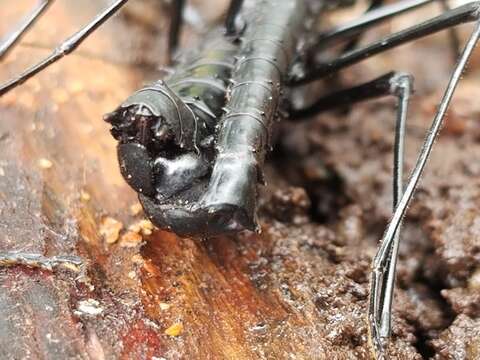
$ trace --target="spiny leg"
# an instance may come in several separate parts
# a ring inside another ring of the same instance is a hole
[[[388,5],[377,7],[383,3],[373,1],[367,12],[362,16],[354,20],[329,30],[320,33],[311,41],[312,45],[306,50],[304,54],[298,56],[304,60],[304,66],[311,68],[315,68],[315,60],[317,56],[323,49],[328,47],[335,42],[347,39],[354,39],[342,50],[341,54],[352,52],[356,46],[361,34],[373,27],[378,25],[387,20],[427,5],[438,0],[405,0]],[[329,74],[331,79],[337,79],[337,73]],[[290,81],[295,82],[295,78],[291,78]],[[302,78],[308,76],[308,72],[307,75],[303,75]],[[305,79],[305,83],[311,80]]]
[[[373,342],[375,350],[381,356],[390,334],[391,309],[397,250],[398,252],[398,233],[402,219],[428,159],[434,140],[440,129],[447,108],[468,59],[480,35],[480,26],[478,22],[454,71],[424,144],[409,182],[406,187],[404,195],[400,197],[397,207],[384,235],[381,246],[374,260],[374,268],[372,282],[371,302],[369,312]],[[478,20],[479,3],[474,3],[453,10],[446,14],[420,25],[422,35],[467,21]],[[419,34],[408,30],[403,36],[394,35],[389,37],[398,43],[417,38]],[[381,48],[381,44],[377,43],[369,47],[369,51]],[[397,190],[395,194],[400,194]]]
[[[225,23],[226,33],[227,36],[235,35],[238,31],[236,24],[237,16],[242,6],[243,2],[243,0],[231,0],[230,3],[229,7],[227,11],[226,19]]]
[[[129,1],[127,0],[117,0],[110,5],[110,6],[84,27],[63,42],[49,55],[41,61],[28,69],[13,79],[0,86],[0,96],[13,89],[54,63],[72,52],[92,33],[106,21],[110,18],[124,5]]]
[[[320,98],[310,105],[303,108],[293,108],[289,110],[289,120],[300,121],[310,118],[320,112],[343,106],[346,104],[350,105],[354,103],[358,102],[390,95],[396,95],[392,91],[392,82],[398,78],[399,74],[395,72],[391,72],[365,83],[349,88],[340,90],[330,94],[328,94]]]
[[[347,30],[348,26],[357,28],[357,32],[362,32],[382,21],[394,16],[400,15],[405,12],[409,11],[430,3],[434,1],[439,1],[441,8],[444,12],[451,10],[446,0],[430,0],[426,1],[418,0],[410,2],[408,1],[401,1],[392,5],[380,7],[383,3],[383,1],[373,0],[364,16],[350,23],[350,25],[347,24],[343,30]],[[454,28],[449,28],[449,38],[453,56],[455,62],[460,54],[460,42],[458,34]],[[352,50],[357,47],[360,36],[357,36],[353,39],[343,48],[342,52],[347,52]],[[342,36],[342,30],[336,34],[337,38]],[[377,7],[379,11],[374,11]]]
[[[334,108],[347,103],[362,101],[383,96],[392,95],[398,98],[398,106],[395,130],[393,173],[393,208],[395,209],[402,195],[403,187],[404,153],[404,146],[409,99],[413,89],[413,77],[408,74],[391,72],[376,79],[357,86],[339,91],[321,98],[309,107],[290,111],[290,118],[301,120],[310,117],[319,112]],[[395,272],[400,235],[398,230],[387,253],[390,257],[386,262],[386,266],[373,271],[371,285],[371,294],[369,306],[370,332],[372,338],[377,339],[380,333],[389,333],[391,320],[391,310],[394,286]],[[383,355],[384,341],[376,345],[379,353]]]
[[[15,29],[9,34],[5,38],[0,44],[0,60],[2,60],[5,56],[14,46],[22,37],[28,30],[34,24],[53,2],[55,0],[40,0],[38,3],[21,23],[19,23]]]
[[[461,24],[478,20],[479,16],[480,2],[474,2],[458,7],[433,18],[382,38],[366,46],[341,55],[337,58],[331,61],[317,64],[313,69],[301,75],[293,74],[290,76],[289,83],[292,86],[300,85],[322,78],[377,54],[412,41],[452,27]]]
[[[381,268],[374,267],[372,274],[370,293],[370,298],[368,314],[369,318],[370,333],[374,343],[378,341],[380,334],[387,334],[383,337],[388,340],[391,330],[391,315],[397,262],[400,239],[400,231],[398,229],[394,236],[392,244],[390,245],[388,253],[389,257],[386,262],[386,266]],[[393,205],[394,211],[403,194],[404,147],[404,143],[406,131],[406,123],[410,96],[413,90],[413,77],[405,75],[396,79],[392,84],[392,90],[398,98],[399,105],[397,115],[394,148]],[[374,345],[382,356],[387,341],[382,341]]]
[[[392,218],[386,229],[379,249],[374,259],[373,267],[371,301],[369,309],[369,318],[372,341],[376,355],[383,358],[386,344],[390,335],[391,309],[397,252],[398,248],[398,235],[402,220],[428,160],[434,141],[440,130],[446,112],[462,73],[480,37],[480,2],[473,2],[449,11],[444,14],[395,34],[386,37],[362,49],[355,50],[331,62],[317,67],[314,74],[293,82],[295,85],[325,76],[373,55],[407,42],[462,23],[472,21],[476,22],[474,29],[452,74],[448,85],[442,98],[409,180],[401,197],[400,192],[395,191],[399,199]]]
[[[347,43],[342,47],[338,53],[342,53],[350,51],[357,47],[362,37],[362,31],[369,30],[366,28],[362,28],[364,29],[359,29],[356,33],[346,37]],[[363,17],[366,16],[370,18],[372,12],[375,14],[374,10],[379,7],[383,5],[384,0],[371,0],[369,5]],[[329,81],[335,87],[341,83],[339,76],[336,74],[330,78]],[[310,61],[314,60],[315,54],[310,53],[312,54],[308,54],[307,59],[309,62],[305,64],[306,66],[310,65]],[[316,40],[317,44],[320,43],[325,45],[330,44],[329,40],[325,41],[317,38]],[[334,29],[323,33],[326,35],[331,32],[336,30]],[[344,37],[340,34],[339,39]],[[332,39],[330,40],[335,40],[335,37]],[[316,36],[322,36],[321,34]],[[356,18],[355,22],[358,20]]]
[[[451,77],[439,106],[438,110],[433,120],[409,180],[395,210],[392,218],[386,229],[382,239],[380,248],[374,259],[374,276],[387,270],[387,281],[381,281],[386,285],[385,294],[391,294],[393,290],[394,273],[393,272],[395,265],[392,253],[391,249],[395,250],[398,245],[396,239],[396,235],[399,230],[407,208],[412,198],[414,192],[421,177],[435,140],[442,126],[444,118],[449,104],[460,79],[463,71],[480,37],[480,24],[478,21],[474,30],[467,43]],[[374,345],[378,352],[382,353],[386,341],[388,340],[390,332],[390,316],[384,311],[391,306],[387,303],[392,301],[383,295],[383,310],[380,324],[378,324],[378,332],[373,334]],[[376,294],[372,294],[374,302]],[[375,320],[370,318],[371,321]]]

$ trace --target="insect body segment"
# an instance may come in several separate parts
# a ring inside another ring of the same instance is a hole
[[[214,158],[214,137],[225,100],[228,83],[235,60],[236,46],[230,38],[225,37],[223,32],[217,29],[208,36],[201,49],[185,57],[177,67],[176,71],[164,81],[158,81],[141,89],[132,95],[114,111],[106,116],[105,120],[112,125],[111,133],[119,142],[117,149],[122,174],[130,186],[140,194],[140,199],[148,215],[153,218],[157,225],[166,228],[170,228],[180,233],[190,233],[184,230],[186,219],[200,218],[207,220],[198,213],[208,214],[195,206],[206,185]]]
[[[195,182],[194,178],[174,205],[171,200],[161,201],[159,188],[155,198],[143,193],[140,198],[146,212],[155,224],[172,229],[181,234],[213,234],[246,229],[255,230],[257,226],[255,219],[257,184],[262,178],[262,171],[265,154],[271,147],[270,142],[282,92],[283,83],[301,41],[305,35],[305,19],[312,19],[317,11],[311,11],[308,0],[268,0],[260,2],[246,1],[242,8],[242,18],[246,19],[245,30],[240,36],[240,45],[231,75],[221,79],[230,83],[223,114],[217,112],[224,107],[216,103],[210,105],[203,93],[192,94],[197,87],[208,88],[210,92],[217,90],[219,95],[225,95],[225,88],[216,85],[209,73],[207,77],[184,77],[182,71],[166,82],[174,89],[180,85],[185,86],[177,92],[192,110],[200,110],[187,100],[198,98],[213,111],[219,120],[218,130],[215,134],[215,148],[200,149],[201,156],[205,153],[212,168],[206,181]],[[188,167],[188,174],[196,172],[203,166],[197,163],[194,170]],[[194,63],[188,68],[196,68]],[[204,124],[196,123],[196,128]]]
[[[230,87],[230,98],[226,106],[226,112],[222,119],[217,144],[217,157],[208,189],[201,202],[219,207],[228,203],[233,212],[229,214],[230,219],[223,219],[226,224],[229,220],[231,228],[244,229],[255,229],[256,184],[262,177],[262,171],[265,155],[270,146],[270,140],[273,130],[273,124],[277,114],[284,78],[291,63],[301,36],[304,36],[304,22],[307,17],[307,1],[263,1],[256,7],[251,7],[245,18],[249,19],[245,34],[242,38],[242,44]]]

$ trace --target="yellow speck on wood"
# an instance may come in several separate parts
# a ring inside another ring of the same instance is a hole
[[[161,302],[159,305],[160,309],[163,311],[164,311],[168,310],[171,306],[170,304]]]
[[[84,89],[84,85],[82,81],[78,80],[76,80],[69,82],[67,85],[69,91],[74,94],[77,93],[82,92]]]
[[[100,233],[108,244],[112,244],[116,242],[119,238],[119,234],[123,227],[123,224],[117,220],[111,217],[106,217],[101,222],[99,231]]]
[[[142,256],[140,254],[137,254],[133,255],[131,259],[133,263],[138,265],[142,265],[144,264],[144,260]]]
[[[67,102],[69,98],[69,94],[63,89],[59,88],[57,88],[52,91],[52,97],[54,102],[58,104],[61,104]]]
[[[139,215],[142,210],[142,207],[140,203],[137,203],[130,206],[130,211],[133,216]]]
[[[141,220],[129,226],[129,230],[136,233],[142,233],[142,234],[147,236],[152,234],[152,230],[154,229],[154,225],[148,220]]]
[[[90,194],[87,192],[83,190],[81,190],[80,196],[82,201],[88,202],[91,198]]]
[[[53,163],[49,160],[45,158],[42,158],[38,160],[38,164],[40,168],[45,169],[50,169],[53,165]]]
[[[473,290],[480,290],[480,269],[477,269],[474,273],[469,280],[469,288],[471,288]]]
[[[135,247],[141,243],[142,241],[142,237],[139,233],[131,231],[127,231],[121,238],[120,245],[123,247]]]
[[[176,323],[174,324],[165,330],[165,334],[169,336],[175,337],[181,335],[181,334],[183,331],[183,324],[181,323]]]
[[[76,272],[80,272],[81,268],[80,266],[74,265],[76,264],[66,262],[66,263],[61,264],[62,267],[71,271]]]
[[[151,235],[153,230],[154,226],[152,222],[148,220],[141,220],[140,223],[140,227],[142,231],[143,235]]]
[[[141,231],[140,223],[138,222],[131,224],[128,228],[129,231],[136,233],[140,233]]]

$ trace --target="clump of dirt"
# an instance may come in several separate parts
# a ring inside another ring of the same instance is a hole
[[[463,107],[463,103],[471,103],[470,89],[474,80],[469,80],[464,88],[460,87],[450,112],[455,124],[447,127],[435,146],[432,157],[407,216],[404,226],[398,266],[397,286],[395,296],[392,354],[406,344],[413,347],[407,358],[418,356],[442,358],[449,357],[473,359],[476,349],[471,332],[480,314],[479,302],[480,298],[479,276],[480,262],[480,215],[478,208],[480,198],[478,177],[480,169],[472,159],[480,154],[478,136],[480,125],[474,121],[479,112],[476,106]],[[309,214],[331,214],[326,216],[310,218],[321,223],[332,234],[325,243],[310,239],[307,245],[333,262],[327,268],[304,271],[310,274],[318,272],[325,278],[333,270],[337,275],[342,272],[360,275],[364,278],[356,287],[367,296],[370,262],[386,224],[392,214],[392,155],[395,105],[392,99],[355,105],[350,112],[329,112],[306,124],[286,125],[280,139],[282,150],[276,153],[276,161],[282,162],[281,173],[291,185],[304,187],[316,209]],[[420,103],[414,100],[410,110],[408,137],[406,145],[406,160],[408,168],[412,168],[426,128],[431,120],[440,91]],[[329,278],[316,289],[316,302],[319,311],[329,311],[339,298],[356,303],[365,315],[366,307],[361,298],[346,300],[341,289],[333,287],[336,282]],[[358,320],[354,311],[347,311],[337,329],[340,334],[343,327]],[[353,345],[362,338],[357,334],[350,334],[347,341]],[[462,131],[458,123],[459,118],[464,122]],[[342,280],[343,285],[348,287],[348,280]],[[447,345],[449,339],[457,346]],[[332,186],[317,186],[323,182]],[[341,314],[340,305],[335,314]],[[311,232],[304,226],[301,231]],[[323,206],[322,212],[316,211]]]
[[[459,315],[451,325],[439,335],[439,337],[431,342],[436,355],[435,354],[435,359],[478,359],[480,356],[480,344],[479,340],[480,336],[480,319],[473,319],[464,315]]]

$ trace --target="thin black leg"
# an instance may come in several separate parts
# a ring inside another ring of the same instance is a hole
[[[309,55],[314,55],[315,53],[329,45],[330,43],[338,40],[356,36],[376,25],[391,18],[428,4],[436,0],[407,0],[396,3],[371,10],[367,12],[362,16],[350,22],[335,28],[318,34],[312,42],[313,44],[308,51]]]
[[[458,34],[456,30],[452,28],[449,32],[450,41],[452,50],[453,57],[455,62],[460,55],[460,40]],[[352,50],[357,47],[358,43],[360,39],[360,36],[358,36],[354,39],[353,39],[343,48],[343,52],[347,52]],[[383,5],[384,1],[382,0],[372,0],[366,12],[369,12]],[[451,8],[446,0],[439,0],[441,7],[444,12],[449,11]]]
[[[124,5],[129,1],[127,0],[116,0],[105,10],[100,14],[91,22],[67,39],[54,50],[51,54],[41,61],[25,71],[15,78],[0,86],[0,96],[21,84],[46,68],[72,52],[92,33],[106,21],[110,18]]]
[[[370,299],[368,312],[369,316],[370,333],[372,337],[372,342],[378,351],[382,356],[391,332],[392,304],[393,300],[396,269],[400,239],[400,229],[398,229],[394,235],[393,240],[385,254],[387,257],[383,259],[385,266],[379,267],[374,266],[372,274],[370,292]],[[391,90],[398,98],[398,109],[395,133],[394,152],[393,191],[393,210],[395,210],[403,194],[404,147],[404,143],[406,135],[406,123],[410,96],[413,91],[413,77],[409,75],[404,74],[394,78],[391,82],[392,87]]]
[[[379,53],[403,44],[437,32],[463,23],[475,21],[479,20],[480,6],[480,2],[473,2],[453,9],[441,15],[426,21],[385,37],[369,45],[341,55],[337,58],[329,62],[318,64],[311,70],[301,75],[294,74],[290,76],[289,83],[292,86],[301,85],[324,77]]]
[[[395,72],[390,72],[380,77],[368,82],[346,89],[338,91],[320,98],[307,107],[299,109],[289,109],[289,120],[300,121],[310,118],[320,112],[367,100],[396,94],[392,92],[392,81],[396,81],[396,79],[399,75]]]
[[[331,94],[320,99],[310,107],[303,109],[291,111],[289,116],[301,119],[311,116],[320,111],[326,110],[343,105],[347,103],[356,102],[384,96],[395,96],[398,100],[398,106],[395,129],[393,172],[393,209],[395,209],[403,194],[404,147],[404,143],[406,135],[406,125],[410,95],[413,91],[413,77],[408,74],[391,72],[378,78],[363,84]],[[390,333],[391,319],[391,309],[394,289],[395,273],[400,236],[398,229],[392,241],[388,246],[381,259],[382,266],[374,267],[371,284],[369,311],[370,332],[377,353],[382,354]]]
[[[168,49],[169,58],[170,64],[178,47],[181,30],[183,23],[183,14],[185,6],[186,0],[173,0],[171,11],[172,10],[169,34]]]
[[[243,0],[231,0],[227,12],[225,24],[226,31],[226,35],[231,36],[229,35],[234,35],[239,31],[236,27],[236,19],[239,12],[242,6],[243,2]]]
[[[451,50],[454,63],[460,57],[461,53],[461,44],[459,36],[455,28],[450,28],[449,30],[449,34]],[[440,4],[443,11],[447,12],[451,10],[451,8],[448,3],[447,0],[440,0]]]
[[[343,47],[342,52],[347,52],[352,50],[357,47],[358,44],[361,38],[361,35],[359,34],[352,39]],[[383,5],[384,1],[385,0],[371,0],[369,6],[366,11],[367,15],[370,12]]]
[[[401,226],[402,220],[415,190],[422,175],[432,149],[435,140],[443,124],[443,121],[449,105],[462,74],[471,55],[480,37],[480,22],[477,22],[452,74],[435,116],[422,147],[414,168],[405,187],[404,193],[400,196],[392,218],[382,238],[380,247],[374,259],[373,265],[372,290],[370,302],[369,317],[372,340],[374,351],[382,355],[390,334],[390,318],[396,256],[398,245],[397,235]]]
[[[21,23],[17,25],[17,27],[0,42],[0,60],[2,60],[5,56],[22,37],[33,24],[34,24],[53,2],[55,0],[40,0],[34,8]]]

